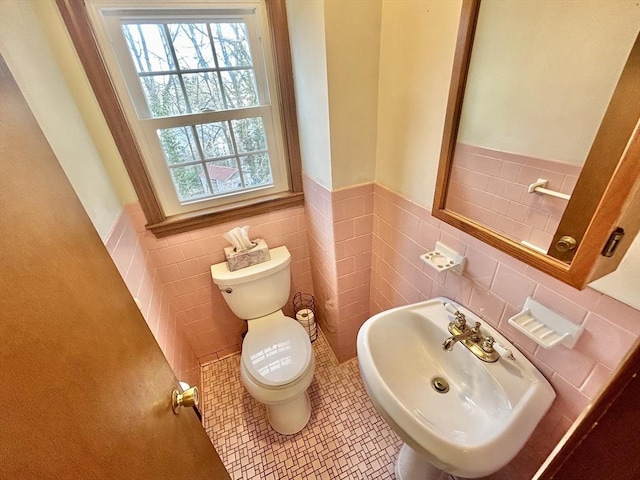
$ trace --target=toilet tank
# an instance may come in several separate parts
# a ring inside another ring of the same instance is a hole
[[[211,266],[211,275],[214,282],[220,290],[226,302],[237,317],[247,320],[264,316],[279,310],[286,304],[289,298],[291,281],[290,272],[291,255],[285,246],[268,250],[271,258],[269,261],[234,271],[229,270],[225,261]]]

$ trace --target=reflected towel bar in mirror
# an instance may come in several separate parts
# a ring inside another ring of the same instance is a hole
[[[546,187],[548,183],[548,180],[539,178],[537,181],[529,185],[528,189],[528,193],[537,193],[547,195],[565,200],[570,201],[571,195],[563,193],[548,189]]]

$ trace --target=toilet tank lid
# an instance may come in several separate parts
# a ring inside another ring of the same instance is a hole
[[[225,286],[242,284],[265,277],[286,267],[291,263],[291,256],[286,246],[269,249],[270,256],[270,260],[265,262],[234,271],[230,271],[226,262],[222,262],[211,266],[211,275],[214,282],[218,285]]]

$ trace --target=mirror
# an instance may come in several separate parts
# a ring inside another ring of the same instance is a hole
[[[543,180],[547,189],[570,197],[637,35],[637,5],[633,2],[590,2],[522,0],[515,1],[483,0],[478,16],[456,143],[446,208],[466,216],[543,252],[548,251],[567,204],[565,197],[557,197],[529,191],[529,186]]]
[[[638,142],[636,129],[640,115],[640,78],[639,5],[633,0],[614,2],[582,2],[547,0],[464,0],[433,210],[435,216],[579,288],[595,277],[584,252],[591,247],[590,262],[595,265],[599,253],[615,229],[617,218],[598,224],[600,244],[586,234],[596,226],[592,222],[607,196],[613,196],[612,188],[626,158],[631,164],[629,147]],[[632,198],[637,174],[629,170],[626,174],[635,180],[617,195]],[[631,243],[634,235],[632,226],[627,228],[624,244]],[[614,262],[608,262],[607,273],[615,269]],[[624,201],[614,213],[623,214]]]

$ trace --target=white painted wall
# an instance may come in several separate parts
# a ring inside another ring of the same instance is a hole
[[[554,0],[483,0],[477,26],[458,139],[464,143],[540,158],[582,165],[587,156],[629,53],[640,28],[640,8],[635,0],[565,2]]]
[[[66,81],[51,49],[50,44],[42,29],[36,10],[36,3],[17,0],[2,0],[0,20],[0,51],[12,73],[50,145],[100,236],[104,240],[122,209],[122,205],[113,189],[92,139],[85,125]]]

